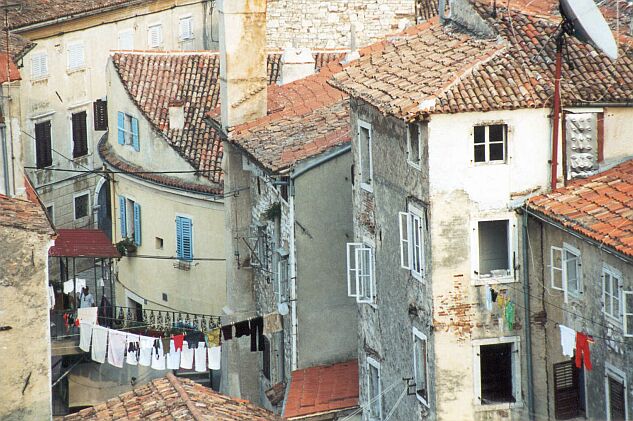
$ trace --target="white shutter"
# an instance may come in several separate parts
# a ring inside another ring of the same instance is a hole
[[[131,30],[127,30],[119,32],[118,37],[118,49],[123,50],[132,50],[134,49],[133,42],[133,30],[129,29]]]
[[[563,272],[563,249],[559,247],[551,246],[550,265],[550,273],[551,285],[552,289],[559,290],[564,290]]]
[[[357,281],[358,263],[356,259],[356,249],[361,247],[364,245],[361,243],[347,243],[346,247],[347,261],[347,276],[348,296],[358,298],[359,292],[357,286]]]
[[[188,16],[190,17],[185,17],[180,19],[179,22],[179,36],[180,40],[187,40],[193,38],[192,17]]]
[[[47,56],[46,52],[40,52],[42,53],[37,53],[32,56],[31,65],[32,65],[31,74],[33,78],[39,78],[48,75]]]
[[[159,25],[154,25],[149,27],[148,32],[148,41],[149,47],[153,48],[160,47],[162,40],[162,25],[158,24]]]
[[[411,269],[411,249],[410,234],[411,230],[410,223],[410,217],[409,213],[405,212],[399,212],[399,222],[400,242],[401,264],[401,268],[407,269]]]
[[[77,43],[68,45],[68,69],[76,69],[84,66],[84,47],[83,43]]]
[[[623,291],[623,313],[624,325],[623,323],[624,331],[624,336],[629,337],[633,337],[633,291]]]
[[[373,252],[372,248],[361,245],[362,246],[355,249],[355,258],[358,270],[356,272],[356,287],[358,294],[356,298],[358,303],[372,303],[374,295],[374,281],[373,258]]]

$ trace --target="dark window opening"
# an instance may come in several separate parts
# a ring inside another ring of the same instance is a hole
[[[75,220],[83,218],[89,215],[89,195],[85,194],[80,196],[75,197],[74,202],[74,218]]]
[[[510,272],[509,243],[509,220],[496,220],[492,221],[479,221],[478,226],[479,254],[479,275],[491,275],[495,277],[504,276],[508,276]]]
[[[38,169],[47,167],[52,165],[52,156],[51,133],[51,123],[49,120],[44,122],[35,124],[36,152],[36,166]]]
[[[502,343],[504,344],[484,345],[480,346],[481,395],[481,404],[509,403],[516,401],[513,392],[512,347],[512,343]]]
[[[408,160],[412,163],[416,165],[420,165],[420,128],[417,123],[413,123],[408,126],[409,135],[408,133]]]
[[[86,120],[87,114],[84,110],[83,112],[75,113],[72,114],[72,127],[73,149],[73,158],[76,158],[87,155],[88,151],[87,133],[87,129]]]
[[[289,185],[290,181],[290,177],[284,176],[279,178],[279,183],[280,181],[279,188],[279,192],[281,197],[287,202],[288,200]]]
[[[474,162],[478,163],[489,162],[503,162],[506,158],[506,153],[507,125],[503,124],[496,124],[494,125],[489,125],[475,126],[473,134],[474,154]]]
[[[263,364],[263,374],[266,378],[266,379],[270,380],[271,376],[270,375],[270,357],[271,351],[270,346],[270,342],[267,337],[262,337],[262,338],[264,342],[264,350],[262,354]]]
[[[99,100],[95,101],[93,105],[94,115],[94,129],[97,131],[104,130],[108,130],[107,101],[99,99]]]

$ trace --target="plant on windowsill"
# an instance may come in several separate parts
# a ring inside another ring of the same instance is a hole
[[[273,221],[276,219],[281,217],[281,206],[280,202],[276,202],[272,204],[268,207],[268,209],[264,212],[263,216],[268,220]]]
[[[127,256],[132,253],[136,252],[137,248],[136,244],[135,244],[133,239],[129,238],[124,238],[124,239],[116,243],[116,247],[119,253],[124,256]]]

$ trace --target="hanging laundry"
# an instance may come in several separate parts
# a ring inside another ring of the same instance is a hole
[[[126,339],[127,333],[109,329],[108,335],[109,335],[107,362],[111,365],[122,369],[125,358]]]
[[[79,346],[81,350],[85,352],[89,352],[90,350],[91,339],[93,324],[87,321],[80,322],[80,341]]]
[[[250,325],[251,347],[251,352],[262,351],[264,350],[264,344],[262,335],[263,333],[263,317],[260,316],[250,320]]]
[[[207,349],[204,341],[198,343],[198,345],[194,352],[195,354],[195,372],[203,372],[207,371]]]
[[[157,370],[165,370],[166,361],[164,352],[163,343],[161,339],[155,339],[154,344],[152,349],[151,368]]]
[[[86,321],[91,324],[97,324],[97,313],[98,307],[86,307],[84,308],[77,308],[77,318],[82,322]]]
[[[509,330],[513,330],[515,321],[515,305],[513,301],[509,300],[506,305],[505,312],[505,317],[507,325]]]
[[[169,352],[166,356],[166,368],[169,369],[175,370],[180,368],[180,362],[181,352],[180,350],[176,350],[175,341],[172,339],[170,342]],[[181,350],[182,348],[182,342],[181,344]]]
[[[567,327],[563,325],[559,325],[561,341],[562,351],[563,355],[570,357],[574,357],[574,350],[576,346],[576,331]]]
[[[187,342],[185,342],[182,347],[180,363],[180,367],[186,369],[192,369],[193,367],[194,349],[189,348],[189,346]]]
[[[282,318],[280,314],[276,312],[264,315],[264,327],[263,331],[264,335],[269,335],[280,331],[283,329],[282,324]]]
[[[211,370],[220,370],[221,366],[221,346],[215,346],[208,349],[208,368]]]
[[[183,343],[185,335],[184,334],[180,334],[178,335],[174,335],[173,338],[176,351],[181,351],[183,347]]]
[[[101,363],[105,363],[108,329],[100,326],[95,325],[92,329],[92,351],[91,356],[92,360]]]
[[[497,300],[496,301],[498,308],[502,313],[503,314],[505,308],[506,300],[506,295],[504,291],[500,291],[497,296]]]
[[[55,295],[53,286],[49,285],[48,288],[48,299],[49,309],[54,309],[55,303]]]
[[[146,366],[150,366],[151,364],[152,351],[154,343],[156,338],[143,336],[140,336],[139,358],[138,361],[139,365]]]
[[[233,335],[233,325],[226,325],[228,326],[224,326],[221,328],[222,334],[222,336],[225,341],[230,340],[232,339]]]
[[[492,310],[492,291],[491,287],[487,284],[485,286],[485,306],[487,311],[491,312]]]
[[[244,320],[246,321],[242,321],[235,323],[235,336],[238,338],[250,335],[250,324],[248,320]]]
[[[127,350],[126,361],[128,365],[138,365],[140,346],[140,338],[138,334],[126,333]]]
[[[74,286],[73,280],[69,280],[63,283],[63,293],[65,294],[69,294],[73,292]]]
[[[491,296],[492,302],[494,302],[496,303],[498,295],[498,292],[493,289],[491,289]]]
[[[80,278],[76,278],[75,281],[75,292],[77,293],[81,293],[84,287],[85,288],[86,286],[86,279]]]
[[[220,344],[220,336],[221,332],[220,328],[217,328],[210,331],[206,333],[207,347],[209,348],[213,347],[221,345]]]
[[[576,332],[576,367],[581,369],[583,361],[586,369],[588,370],[592,370],[592,365],[590,357],[589,343],[594,341],[591,337],[580,332]]]
[[[186,334],[184,339],[188,344],[190,349],[196,349],[198,345],[200,342],[204,342],[205,340],[203,333],[199,331],[193,331]]]

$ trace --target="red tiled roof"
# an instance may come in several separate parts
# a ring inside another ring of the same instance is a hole
[[[20,229],[34,231],[40,234],[54,235],[55,233],[40,204],[35,200],[27,200],[0,195],[0,226]]]
[[[567,187],[558,189],[553,192],[532,198],[526,203],[529,209],[560,223],[564,226],[585,236],[598,241],[624,254],[633,257],[633,160],[629,160],[613,168],[588,178],[574,181]]]
[[[336,72],[341,70],[342,66],[336,62],[330,62],[316,74],[281,86],[273,85],[268,88],[268,113],[265,117],[234,127],[229,136],[229,140],[238,146],[265,168],[274,172],[283,171],[301,160],[320,154],[333,147],[350,142],[349,101],[344,93],[328,85],[327,80]]]
[[[383,44],[334,77],[332,83],[353,96],[362,98],[385,112],[407,120],[418,118],[423,114],[539,108],[551,106],[555,60],[555,34],[559,19],[532,15],[514,9],[509,15],[503,7],[497,7],[497,17],[493,18],[488,1],[472,5],[495,32],[500,35],[500,39],[481,39],[452,24],[442,25],[435,19],[406,31],[411,37],[394,41],[387,45]],[[596,102],[628,102],[633,100],[633,50],[621,48],[619,60],[613,62],[590,46],[569,37],[569,56],[563,67],[562,101],[568,105]]]
[[[150,420],[241,421],[280,421],[279,417],[274,414],[247,401],[220,394],[189,379],[175,377],[172,373],[168,373],[166,377],[155,380],[93,407],[88,408],[62,418],[67,421],[100,420],[135,420],[146,419]]]
[[[347,362],[326,366],[321,366],[298,370],[292,372],[289,392],[285,407],[284,417],[291,419],[357,407],[359,394],[358,377],[358,360],[352,360]]]
[[[108,237],[102,231],[95,229],[58,229],[58,235],[55,241],[55,245],[49,249],[49,256],[62,257],[88,257],[105,258],[109,257],[114,258],[121,256]]]
[[[16,81],[21,79],[20,73],[16,65],[13,60],[8,57],[7,54],[0,54],[0,84],[9,81]],[[9,70],[7,73],[7,61]]]

